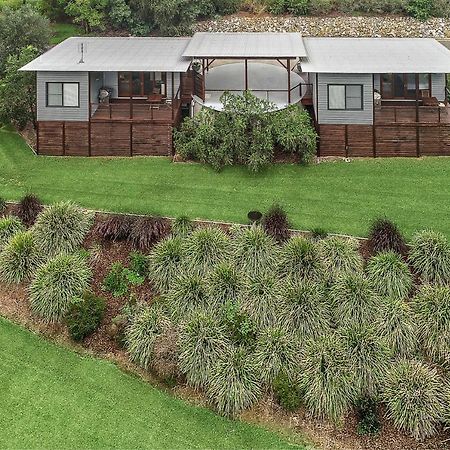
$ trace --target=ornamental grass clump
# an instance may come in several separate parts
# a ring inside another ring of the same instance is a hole
[[[207,395],[218,411],[222,415],[233,417],[243,410],[250,407],[257,401],[261,394],[261,385],[257,375],[257,372],[253,355],[249,354],[245,348],[232,346],[217,360],[212,369],[210,378],[207,385]]]
[[[450,282],[450,244],[443,234],[429,230],[425,230],[415,234],[410,242],[409,262],[414,270],[421,278],[424,282],[437,283],[446,283]]]
[[[32,312],[41,317],[48,322],[60,321],[65,315],[73,298],[81,296],[83,292],[87,290],[92,274],[86,260],[78,255],[73,255],[61,254],[49,260],[46,264],[39,267],[30,286],[30,307]]]
[[[93,214],[82,209],[71,202],[59,202],[45,208],[39,215],[33,228],[37,243],[43,253],[49,257],[55,256],[59,253],[70,253],[75,251],[82,243],[91,226],[93,218]]]
[[[43,208],[42,204],[39,198],[32,194],[26,194],[20,201],[17,206],[16,211],[17,215],[26,226],[32,226],[35,222],[38,216]]]
[[[278,326],[265,328],[258,336],[254,353],[254,361],[258,371],[261,380],[266,386],[270,386],[273,381],[280,373],[284,373],[294,378],[299,364],[300,344],[294,334],[288,332],[283,328]]]
[[[31,231],[23,231],[15,234],[8,242],[0,253],[0,279],[8,283],[19,283],[30,278],[34,273],[42,261],[41,255],[36,245],[34,236]]]
[[[152,249],[149,256],[149,276],[152,282],[160,293],[165,293],[178,274],[182,265],[184,258],[183,240],[179,237],[168,237],[155,245]]]
[[[25,230],[24,226],[19,218],[11,215],[12,216],[8,216],[0,218],[0,251],[4,247],[12,236],[17,233]]]
[[[407,264],[405,263],[400,255],[392,251],[381,252],[372,257],[367,264],[367,275],[372,288],[381,295],[398,299],[402,299],[407,297],[413,283],[411,274]]]
[[[284,244],[279,253],[278,264],[278,270],[281,276],[294,278],[313,279],[320,280],[324,275],[324,267],[316,244],[310,240],[300,236],[296,236],[291,238]]]
[[[353,274],[340,277],[332,286],[330,290],[330,299],[334,314],[334,319],[337,324],[345,326],[357,323],[364,324],[368,324],[372,322],[376,319],[380,301],[378,297],[371,288],[367,279],[361,274]]]
[[[209,380],[212,366],[222,355],[226,353],[230,343],[226,336],[224,327],[217,319],[214,315],[202,310],[198,310],[193,312],[189,319],[182,323],[179,338],[179,346],[180,350],[179,361],[180,370],[185,374],[188,384],[196,388],[205,386]]]
[[[227,262],[221,262],[215,266],[213,270],[209,274],[206,280],[206,288],[211,301],[218,304],[223,304],[227,301],[237,301],[241,296],[245,284],[243,278],[233,265]]]
[[[426,354],[435,362],[444,364],[450,368],[450,286],[438,286],[424,285],[414,298],[412,303],[415,321],[417,325],[419,342],[420,342]]]
[[[370,228],[368,239],[369,248],[372,254],[376,254],[380,252],[386,252],[390,251],[395,252],[401,255],[405,255],[407,252],[407,246],[404,238],[397,226],[390,220],[383,218],[379,218],[373,222]]]
[[[354,239],[346,239],[335,236],[331,236],[322,240],[318,243],[320,255],[328,278],[332,281],[336,280],[338,277],[362,272],[363,267],[363,260],[358,250],[358,242]]]
[[[149,250],[154,244],[162,239],[170,233],[170,223],[165,219],[158,217],[139,217],[132,221],[128,238],[128,241],[136,248],[143,251]]]
[[[351,365],[340,337],[335,334],[328,334],[307,341],[302,356],[299,368],[300,380],[300,388],[303,394],[303,403],[311,414],[321,419],[328,419],[337,423],[349,409],[356,398],[357,390]]]
[[[314,338],[329,331],[331,323],[330,309],[327,301],[324,287],[322,283],[308,279],[287,282],[284,287],[281,297],[280,312],[280,317],[282,321],[288,327],[293,330],[303,339],[310,338]]]
[[[413,360],[401,360],[392,365],[386,376],[382,397],[387,409],[387,416],[397,428],[410,434],[417,439],[422,439],[433,436],[437,431],[444,414],[445,396],[445,385],[437,370],[421,361]]]
[[[172,235],[177,236],[183,237],[187,237],[194,229],[194,225],[190,218],[187,216],[180,216],[176,218],[175,218],[172,223]]]
[[[121,241],[128,240],[131,231],[131,227],[136,217],[125,215],[118,215],[110,215],[102,220],[98,221],[93,230],[94,233],[102,239],[112,241]]]
[[[273,238],[279,243],[284,242],[289,238],[290,234],[289,227],[290,229],[290,224],[286,213],[282,207],[278,204],[274,204],[264,215],[262,219],[262,225],[267,234]]]

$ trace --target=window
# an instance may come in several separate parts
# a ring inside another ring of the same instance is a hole
[[[118,72],[118,93],[119,97],[128,97],[132,95],[136,97],[146,96],[153,94],[159,94],[165,97],[166,95],[166,91],[167,77],[165,72]]]
[[[328,84],[328,110],[363,110],[363,85],[348,85]]]
[[[79,83],[71,83],[51,82],[47,82],[47,107],[79,107]]]

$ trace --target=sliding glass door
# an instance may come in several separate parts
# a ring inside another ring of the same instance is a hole
[[[416,74],[410,74],[412,73],[404,74],[395,73],[391,74],[381,74],[381,94],[383,99],[416,99]],[[426,96],[430,96],[431,92],[431,85],[430,74],[418,74],[418,82],[419,98]]]
[[[156,72],[118,72],[118,97],[130,97],[131,93],[135,97],[145,97],[154,94],[158,94],[165,97],[167,92],[166,73]]]

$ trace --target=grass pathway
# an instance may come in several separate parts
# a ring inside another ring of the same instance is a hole
[[[0,448],[150,448],[155,449],[218,448],[298,448],[274,434],[255,426],[223,418],[206,409],[192,406],[161,391],[133,376],[124,373],[111,363],[89,357],[83,357],[67,349],[58,346],[0,317]]]

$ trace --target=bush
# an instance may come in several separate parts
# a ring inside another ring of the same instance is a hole
[[[172,223],[172,233],[174,236],[187,237],[194,229],[194,225],[190,218],[186,216],[178,216]]]
[[[94,228],[93,232],[101,238],[101,239],[113,241],[121,241],[128,240],[130,235],[131,229],[132,224],[135,219],[134,217],[125,215],[111,215],[104,219],[99,221]]]
[[[240,344],[251,347],[255,343],[256,335],[256,329],[255,324],[247,312],[243,310],[239,303],[229,301],[223,306],[221,320],[224,326],[228,338],[236,344]]]
[[[45,208],[39,215],[34,226],[34,232],[36,236],[37,243],[44,254],[50,257],[57,255],[59,253],[70,253],[76,250],[82,243],[92,224],[93,214],[82,209],[71,202],[59,202]]]
[[[290,226],[286,213],[283,208],[279,205],[275,204],[265,213],[262,219],[262,226],[266,233],[278,242],[284,242],[289,238],[290,234],[289,230]]]
[[[144,277],[123,266],[122,262],[116,262],[111,265],[110,270],[103,280],[102,289],[113,294],[114,297],[120,297],[125,295],[128,293],[130,285],[141,285],[144,281]]]
[[[5,199],[1,197],[0,198],[0,217],[3,214],[6,209],[7,205]]]
[[[60,254],[47,262],[46,264],[38,268],[34,278],[30,286],[30,307],[32,312],[49,322],[59,321],[63,319],[68,309],[73,298],[81,296],[87,290],[91,276],[91,271],[84,259],[76,255],[72,255]]]
[[[184,323],[182,324],[179,339],[180,354],[179,359],[180,370],[186,375],[188,384],[194,387],[205,387],[210,378],[211,368],[218,358],[225,353],[229,343],[225,335],[225,330],[222,324],[219,323],[213,315],[204,311],[198,310]]]
[[[377,254],[370,259],[367,265],[367,270],[368,278],[372,286],[380,295],[390,297],[401,299],[406,298],[412,286],[412,277],[407,265],[403,260],[400,255],[392,251]]]
[[[39,214],[43,208],[42,204],[38,197],[32,194],[28,194],[22,198],[17,207],[17,215],[26,226],[30,226],[34,224]]]
[[[444,404],[445,400],[442,380],[435,369],[420,361],[412,360],[401,360],[393,364],[386,377],[383,395],[383,399],[387,409],[387,417],[392,420],[397,428],[410,434],[417,439],[423,439],[434,435],[444,412]]]
[[[292,377],[294,376],[299,363],[300,345],[295,336],[278,327],[271,327],[263,330],[259,335],[256,342],[256,346],[254,354],[254,361],[258,371],[261,381],[269,387],[280,373],[284,373]]]
[[[136,248],[144,251],[150,249],[151,246],[166,236],[170,231],[170,225],[168,220],[157,217],[139,217],[132,222],[128,239],[132,244]]]
[[[252,355],[246,352],[243,348],[237,347],[231,347],[226,353],[222,355],[214,365],[212,369],[210,379],[207,386],[207,395],[220,413],[227,416],[234,416],[243,410],[249,407],[257,401],[261,393],[261,389]]]
[[[432,16],[433,12],[433,0],[409,0],[406,9],[407,13],[411,16],[419,20],[424,21],[428,19]]]
[[[328,235],[328,233],[325,229],[320,227],[312,228],[310,232],[313,239],[313,240],[318,241],[325,239]]]
[[[4,281],[10,283],[19,283],[30,278],[35,272],[42,260],[40,253],[37,248],[33,234],[29,231],[23,231],[15,234],[9,241],[0,253],[0,278]]]
[[[439,362],[444,363],[450,367],[450,286],[432,286],[424,285],[413,299],[413,308],[415,315],[415,320],[418,331],[419,342],[421,343],[427,355],[435,362]]]
[[[300,387],[303,394],[303,401],[307,409],[315,416],[319,418],[327,418],[335,422],[339,421],[353,402],[357,393],[351,368],[341,340],[337,335],[328,334],[307,342],[300,365]]]
[[[18,217],[14,216],[7,216],[0,219],[0,251],[6,245],[11,237],[17,233],[25,231],[25,229],[22,223]]]
[[[184,258],[183,240],[178,237],[168,237],[155,245],[152,250],[149,256],[149,275],[151,280],[159,292],[165,293],[179,272]]]
[[[425,230],[415,234],[411,240],[409,257],[409,261],[414,270],[418,273],[422,280],[426,282],[446,283],[450,281],[450,245],[443,234],[429,230]]]
[[[206,287],[211,301],[216,304],[223,304],[227,301],[235,301],[240,298],[244,287],[244,280],[240,274],[233,265],[225,262],[218,264],[210,273],[206,281]]]
[[[379,433],[381,426],[378,416],[377,411],[377,404],[375,400],[370,397],[363,397],[357,402],[356,407],[358,424],[357,425],[357,430],[358,434],[363,435],[375,435]]]
[[[106,305],[104,299],[96,296],[90,292],[86,292],[83,296],[74,298],[70,304],[66,316],[66,322],[70,334],[73,340],[78,341],[82,341],[87,336],[93,333],[100,325],[105,311]]]
[[[318,245],[319,250],[327,275],[332,282],[341,276],[344,276],[354,274],[361,272],[363,267],[363,261],[361,256],[358,251],[358,242],[354,239],[345,239],[333,236],[320,241]]]
[[[288,411],[294,411],[298,409],[301,405],[301,392],[297,384],[288,376],[284,373],[280,373],[275,379],[272,386],[274,393],[276,399],[282,408]]]
[[[368,238],[368,242],[372,255],[381,252],[392,251],[404,256],[407,252],[407,246],[403,236],[396,225],[391,220],[381,218],[375,220],[371,225]]]
[[[136,274],[140,277],[145,279],[148,274],[149,268],[149,261],[147,256],[140,252],[130,252],[129,258],[130,262],[130,270]]]

